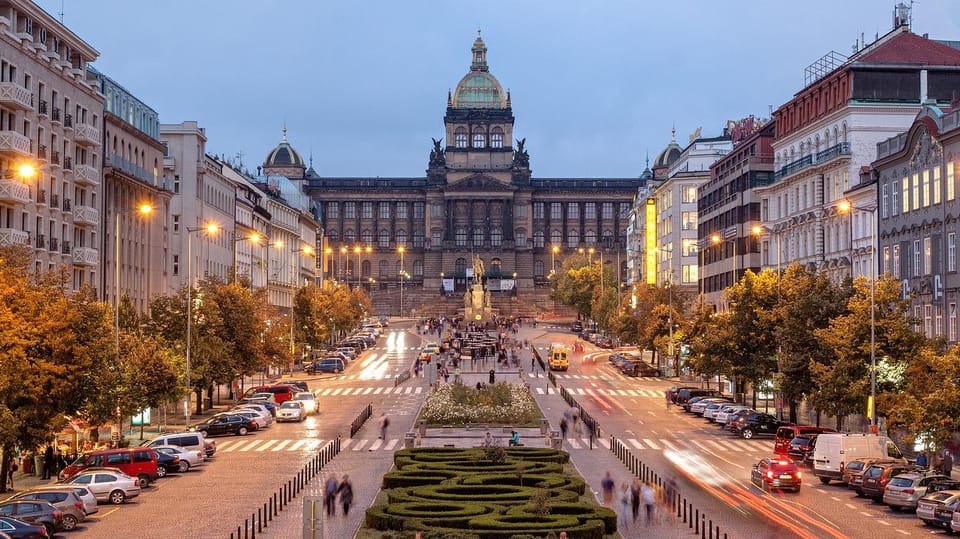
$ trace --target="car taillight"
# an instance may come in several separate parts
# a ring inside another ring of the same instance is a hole
[[[60,519],[63,517],[63,513],[61,511],[57,510],[53,511],[51,513],[54,519]]]
[[[173,464],[178,464],[180,460],[179,456],[173,456]]]
[[[802,450],[805,451],[809,451],[813,449],[813,447],[808,445],[804,446],[802,446]]]
[[[911,489],[913,488],[909,489],[906,489],[901,492],[908,494],[913,494],[915,493],[915,489]]]
[[[45,527],[38,527],[32,532],[42,537],[49,537],[49,535]]]
[[[773,472],[771,471],[767,471],[767,478],[773,479]]]
[[[77,509],[83,510],[83,506],[82,502],[75,502],[74,505]]]

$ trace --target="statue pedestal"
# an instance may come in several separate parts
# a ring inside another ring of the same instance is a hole
[[[493,319],[490,301],[489,292],[485,291],[481,283],[475,283],[466,292],[464,296],[464,320],[468,322],[472,321],[477,322],[485,322]]]

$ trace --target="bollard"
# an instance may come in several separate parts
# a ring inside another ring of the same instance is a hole
[[[251,539],[255,539],[256,537],[256,530],[253,524],[254,522],[254,515],[252,512],[251,517]]]
[[[249,539],[248,519],[244,519],[244,539]]]
[[[688,522],[687,515],[687,502],[686,498],[683,498],[683,522],[686,523]]]
[[[264,505],[268,507],[268,511],[267,513],[268,517],[268,521],[272,521],[273,515],[274,517],[273,502],[273,498],[268,498],[268,502]]]
[[[275,491],[272,496],[272,500],[273,516],[277,516],[278,515],[277,494]]]
[[[706,524],[705,519],[705,515],[701,514],[701,539],[706,539],[706,535],[705,537],[706,531],[705,526]]]
[[[273,519],[269,517],[268,509],[268,505],[265,501],[262,508],[264,517],[266,517],[268,522],[272,520]],[[267,523],[264,523],[264,527],[267,527]]]
[[[713,526],[712,519],[710,519],[709,522],[709,535],[708,533],[709,539],[713,539]]]
[[[699,523],[700,519],[699,508],[695,509],[694,528],[694,533],[699,533]]]
[[[263,519],[262,516],[260,508],[258,508],[257,511],[257,530],[258,532],[262,532]]]

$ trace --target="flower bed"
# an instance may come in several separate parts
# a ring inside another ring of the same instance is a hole
[[[425,400],[420,417],[432,426],[441,425],[462,425],[474,423],[533,424],[540,418],[540,413],[535,401],[525,386],[506,383],[497,383],[478,389],[457,384],[441,385]]]

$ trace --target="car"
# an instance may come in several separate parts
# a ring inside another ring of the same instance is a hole
[[[249,397],[243,399],[236,404],[241,405],[255,405],[263,407],[275,417],[277,407],[276,403],[268,398],[253,397]],[[271,399],[272,395],[270,395]]]
[[[613,339],[608,336],[604,336],[600,335],[594,340],[594,344],[598,347],[608,349],[613,348]]]
[[[312,364],[310,369],[307,370],[312,374],[315,373],[342,373],[344,369],[344,363],[342,359],[332,357],[330,358],[324,358]]]
[[[358,350],[352,347],[346,346],[341,346],[336,349],[336,353],[337,352],[344,355],[347,360],[351,361],[355,360],[358,354]]]
[[[794,437],[790,442],[786,455],[800,466],[806,468],[812,468],[813,464],[812,458],[818,434],[803,434]]]
[[[708,405],[715,404],[719,405],[722,404],[728,404],[732,402],[731,399],[723,397],[714,397],[708,398],[701,399],[695,403],[691,404],[688,411],[693,414],[702,416]]]
[[[0,532],[4,533],[14,539],[48,539],[50,535],[45,527],[32,524],[14,518],[6,517],[0,517]]]
[[[295,381],[290,381],[285,383],[295,388],[295,392],[311,391],[309,390],[308,382],[301,380],[297,380]]]
[[[439,355],[441,352],[440,346],[435,342],[428,342],[423,346],[419,355],[420,362],[429,363],[431,359]]]
[[[300,422],[304,420],[306,415],[303,405],[300,401],[290,400],[281,405],[278,411],[277,422],[292,421],[296,421]]]
[[[96,498],[93,494],[87,487],[80,485],[50,484],[52,485],[42,485],[30,488],[31,491],[54,490],[59,490],[65,488],[71,488],[81,501],[83,505],[83,510],[86,515],[96,514],[99,510],[99,507]]]
[[[243,436],[258,429],[257,423],[252,419],[243,415],[226,413],[228,414],[212,417],[194,427],[198,432],[202,432],[207,436],[213,436],[227,434],[231,434]]]
[[[63,529],[63,512],[44,500],[30,499],[10,500],[0,503],[0,516],[14,518],[30,524],[43,526],[50,536]]]
[[[318,400],[315,394],[309,391],[305,391],[301,392],[298,392],[293,399],[302,403],[306,414],[314,414],[318,413]]]
[[[956,518],[951,515],[957,513],[958,503],[960,500],[960,490],[945,490],[929,494],[919,499],[916,508],[916,516],[927,525],[934,526],[943,527],[951,529]],[[950,503],[950,509],[946,506]]]
[[[583,331],[583,326],[581,322],[579,321],[574,321],[571,325],[569,330],[575,333],[578,333]]]
[[[389,317],[386,315],[380,315],[378,318],[379,323],[384,327],[388,327],[389,325]]]
[[[262,385],[249,388],[242,396],[241,399],[247,397],[254,396],[265,393],[274,394],[274,403],[280,404],[292,398],[295,392],[292,386],[285,384],[274,384],[272,385]]]
[[[233,409],[215,414],[214,417],[228,415],[239,415],[251,420],[257,425],[255,430],[266,429],[272,422],[272,418],[268,421],[259,411],[243,409],[244,408],[233,408]]]
[[[769,414],[758,412],[754,412],[745,416],[736,428],[736,433],[741,437],[745,439],[751,439],[758,435],[775,435],[778,428],[789,423],[780,420]]]
[[[721,407],[713,418],[714,422],[721,426],[721,429],[727,422],[727,421],[737,413],[743,411],[751,411],[750,407],[746,405],[734,404],[728,404],[728,405]]]
[[[704,389],[693,387],[689,388],[685,387],[683,388],[679,388],[674,399],[674,403],[682,405],[689,401],[692,397],[710,397],[721,396],[721,394],[718,390],[708,389]]]
[[[921,471],[897,475],[886,484],[882,494],[882,502],[895,511],[903,509],[915,510],[919,499],[925,496],[927,492],[927,487],[931,481],[943,479],[950,479],[945,476]],[[950,521],[948,516],[945,521]]]
[[[764,490],[769,490],[775,488],[799,492],[802,484],[802,473],[792,460],[776,456],[763,458],[751,468],[751,482]]]
[[[704,407],[702,417],[710,422],[715,422],[716,417],[720,412],[724,408],[731,405],[733,402],[728,399],[723,399],[723,400],[711,402]]]
[[[155,446],[154,449],[155,451],[171,456],[176,457],[177,461],[176,468],[171,470],[177,472],[184,473],[188,472],[191,468],[203,465],[205,461],[205,457],[203,451],[197,451],[190,449],[173,445]]]
[[[948,478],[944,479],[936,479],[928,483],[927,488],[927,494],[932,494],[932,493],[944,490],[960,490],[960,480]]]
[[[62,530],[71,531],[87,518],[83,502],[71,487],[63,486],[57,489],[29,489],[18,493],[10,497],[7,501],[22,500],[38,500],[47,502],[62,513]],[[22,520],[26,520],[17,515],[8,515]]]
[[[171,472],[177,472],[179,469],[179,457],[174,455],[160,452],[153,449],[156,454],[158,466],[158,472],[160,478],[166,477],[167,474]]]
[[[202,452],[206,458],[212,457],[216,450],[216,446],[215,441],[207,439],[202,433],[196,432],[183,432],[179,433],[171,433],[156,437],[141,444],[142,446],[154,448],[169,445],[181,447],[196,452]]]
[[[791,441],[795,436],[824,433],[826,432],[835,433],[835,429],[825,427],[789,424],[778,428],[775,436],[774,449],[774,453],[780,455],[786,455]]]
[[[101,470],[85,471],[67,481],[66,484],[85,486],[92,492],[98,501],[105,501],[117,505],[124,503],[131,498],[139,496],[141,489],[136,479],[121,472],[116,472]]]
[[[626,376],[637,377],[658,377],[660,374],[658,370],[654,367],[641,360],[634,360],[626,359],[619,365],[620,372]]]
[[[887,463],[883,464],[873,464],[864,471],[858,495],[873,499],[881,502],[886,485],[896,476],[905,473],[917,471],[920,469],[914,465],[895,463]]]
[[[254,414],[259,428],[269,427],[274,421],[274,417],[267,409],[254,405],[243,404],[232,407],[228,413],[239,413]]]
[[[866,457],[855,459],[846,464],[841,475],[841,481],[847,484],[849,489],[857,491],[862,497],[862,491],[859,490],[862,483],[862,473],[871,465],[875,463],[894,463],[899,461],[877,457]]]
[[[62,470],[59,477],[64,478],[70,477],[90,467],[109,467],[118,469],[128,475],[138,478],[141,487],[147,487],[152,480],[159,478],[158,464],[155,454],[148,448],[134,447],[132,448],[118,448],[95,451],[81,455],[79,458]]]

